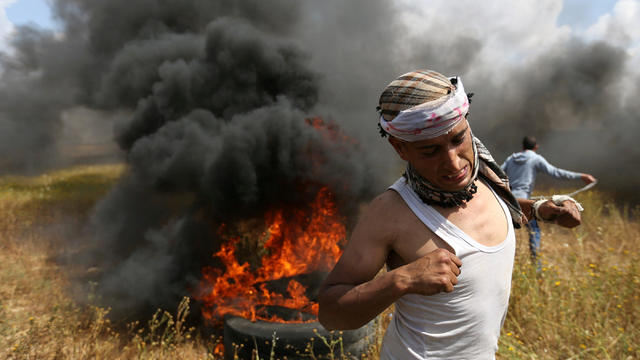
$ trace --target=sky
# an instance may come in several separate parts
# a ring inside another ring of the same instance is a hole
[[[494,31],[499,32],[504,29],[511,29],[522,20],[526,21],[520,27],[527,32],[540,34],[537,36],[524,36],[530,39],[534,38],[551,43],[559,36],[573,36],[590,40],[605,37],[612,38],[614,43],[621,43],[633,53],[637,53],[640,48],[640,33],[638,7],[638,0],[600,0],[596,1],[578,0],[548,0],[544,1],[519,1],[514,3],[513,7],[514,11],[526,11],[530,14],[516,14],[508,19],[497,19],[493,24],[499,24]],[[55,31],[59,25],[52,16],[50,9],[50,0],[0,0],[0,52],[12,52],[9,44],[11,36],[15,31],[15,27],[21,25],[28,25]],[[550,25],[546,19],[541,21],[535,13],[555,17],[555,23]],[[408,8],[415,7],[416,0],[396,0],[395,4],[409,4]],[[498,0],[493,6],[491,2],[483,2],[481,6],[487,9],[497,6],[502,6]],[[623,44],[628,41],[629,33],[635,40],[635,44]],[[527,24],[527,20],[545,23],[537,28],[538,24],[532,23]],[[408,12],[407,18],[415,17],[416,12]],[[510,57],[517,59],[518,55],[515,51]],[[536,46],[535,41],[528,40],[531,46]],[[491,24],[487,23],[487,28],[491,29]],[[504,46],[501,42],[495,46]],[[547,11],[551,8],[560,10]],[[620,35],[622,27],[624,35]],[[509,38],[502,38],[503,42]],[[615,37],[624,37],[619,40]],[[508,32],[514,34],[513,30]]]
[[[0,50],[7,50],[7,42],[14,26],[30,24],[49,29],[55,29],[57,25],[51,14],[49,5],[47,0],[0,0]],[[613,9],[617,1],[615,0],[600,0],[596,1],[580,0],[563,0],[562,9],[557,19],[557,25],[562,26],[566,25],[579,32],[583,32],[590,27],[596,24],[601,17],[609,15]]]
[[[3,0],[4,10],[9,21],[14,24],[19,24],[34,23],[45,28],[51,28],[55,26],[54,22],[51,16],[50,10],[46,0]]]
[[[558,17],[557,22],[559,26],[567,25],[580,30],[584,30],[597,21],[602,16],[612,10],[617,0],[600,0],[596,1],[580,0],[565,0],[563,3],[563,7]]]
[[[0,49],[6,49],[7,45],[8,37],[12,32],[15,25],[33,24],[43,28],[54,29],[56,25],[51,15],[50,8],[46,0],[0,0]]]

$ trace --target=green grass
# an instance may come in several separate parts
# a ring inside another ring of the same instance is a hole
[[[160,310],[146,322],[129,324],[126,328],[115,327],[108,320],[109,309],[75,304],[70,295],[69,271],[51,260],[66,249],[65,232],[47,231],[57,224],[73,221],[82,225],[94,205],[126,170],[121,164],[70,168],[33,177],[0,177],[0,265],[0,358],[5,359],[214,359],[221,358],[216,352],[222,339],[206,337],[196,329],[187,327],[184,322],[190,303],[186,300],[176,309]],[[526,229],[517,231],[518,242],[509,310],[499,344],[497,359],[640,359],[640,308],[637,304],[640,296],[640,227],[638,210],[615,205],[602,192],[590,191],[576,196],[585,208],[582,225],[572,230],[542,223],[542,251],[543,271],[537,273],[529,260]],[[384,316],[369,358],[375,358],[389,317]],[[271,354],[257,354],[263,359]]]

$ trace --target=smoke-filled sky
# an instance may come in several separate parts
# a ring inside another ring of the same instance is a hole
[[[23,25],[28,23],[32,23],[44,28],[55,28],[57,25],[52,17],[49,4],[47,0],[2,0],[0,6],[0,37],[7,35],[12,31],[15,25]],[[560,25],[567,25],[576,30],[582,31],[594,24],[600,17],[610,12],[613,8],[617,0],[606,0],[591,2],[586,2],[582,0],[565,0],[562,5],[562,9],[559,14],[556,22]],[[2,48],[6,46],[3,39]]]
[[[467,89],[476,93],[472,109],[473,129],[485,141],[499,161],[518,149],[522,135],[535,134],[541,143],[541,153],[561,167],[605,177],[619,166],[637,161],[633,137],[637,132],[633,110],[640,59],[640,2],[627,0],[588,2],[573,0],[522,1],[505,6],[502,2],[430,1],[403,0],[394,2],[334,1],[300,1],[281,10],[277,2],[254,4],[253,21],[258,21],[298,44],[321,79],[316,113],[333,118],[355,136],[369,140],[376,138],[374,109],[380,89],[397,75],[416,68],[430,68],[448,75],[461,74]],[[195,14],[182,14],[179,5],[146,1],[134,6],[130,4],[103,6],[104,14],[90,13],[91,6],[98,8],[101,1],[90,1],[78,11],[71,0],[1,0],[0,5],[0,49],[14,57],[2,61],[4,67],[12,69],[0,79],[3,96],[0,119],[3,156],[12,157],[10,169],[35,169],[56,162],[56,151],[77,131],[87,132],[97,128],[104,134],[90,139],[111,140],[103,130],[119,120],[111,112],[132,110],[141,95],[152,90],[148,83],[158,75],[160,63],[155,62],[132,74],[126,73],[127,56],[155,57],[150,52],[163,50],[169,59],[184,57],[190,46],[196,52],[198,35],[203,35],[208,16],[217,16],[213,5]],[[70,132],[68,119],[78,107],[96,110],[90,121],[85,115]],[[371,151],[395,161],[384,141],[371,142]],[[161,33],[174,49],[150,44],[144,40]],[[147,46],[147,55],[133,55],[136,45]],[[121,86],[111,93],[104,89]],[[183,28],[181,22],[192,24]]]
[[[106,270],[99,280],[102,294],[122,302],[111,306],[124,312],[136,307],[155,308],[179,299],[194,282],[215,247],[207,232],[212,223],[256,215],[275,204],[290,205],[313,196],[306,190],[319,184],[329,186],[342,206],[367,200],[401,174],[397,157],[378,133],[375,109],[380,91],[399,74],[426,67],[448,75],[460,75],[468,92],[474,92],[470,121],[473,130],[499,161],[520,148],[523,135],[536,135],[542,155],[562,168],[591,173],[600,179],[602,188],[635,195],[640,182],[640,153],[635,136],[639,135],[640,1],[619,1],[593,13],[580,1],[542,0],[506,3],[497,1],[315,0],[51,0],[56,30],[30,25],[10,26],[0,11],[0,31],[9,35],[0,62],[0,173],[37,170],[64,163],[64,156],[80,142],[117,145],[131,168],[129,174],[95,207],[88,236],[102,250],[83,259]],[[304,123],[304,118],[315,116],[337,124],[354,142],[333,142]],[[12,1],[0,0],[4,10]]]

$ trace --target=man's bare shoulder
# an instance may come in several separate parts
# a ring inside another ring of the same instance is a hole
[[[361,234],[366,233],[369,239],[375,244],[384,244],[392,253],[393,257],[387,257],[388,264],[393,268],[412,261],[440,247],[450,249],[448,245],[441,240],[423,223],[417,217],[398,193],[392,190],[388,190],[372,200],[359,225],[364,230]]]
[[[398,211],[405,212],[407,207],[405,203],[397,192],[393,190],[387,190],[380,194],[373,199],[366,208],[366,212],[375,215],[379,214],[384,216],[385,218],[390,217],[402,215]]]
[[[354,266],[359,271],[367,264],[372,266],[373,275],[382,267],[388,256],[389,252],[393,250],[395,241],[399,237],[400,227],[396,224],[399,217],[398,210],[403,201],[395,191],[388,190],[374,198],[371,202],[362,209],[357,223],[344,250],[340,260],[336,266],[341,268],[346,266],[352,274]]]
[[[387,190],[374,198],[365,208],[360,218],[358,226],[373,230],[373,229],[381,235],[388,235],[395,232],[398,224],[401,220],[409,215],[407,206],[398,193],[392,190]]]

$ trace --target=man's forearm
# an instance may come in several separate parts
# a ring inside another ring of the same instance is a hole
[[[340,329],[344,330],[359,328],[374,318],[392,304],[405,293],[406,287],[401,275],[394,270],[380,275],[369,281],[356,286],[344,284],[325,284],[319,295],[319,321],[328,330]]]
[[[553,222],[563,227],[572,228],[581,224],[581,217],[580,212],[574,202],[566,200],[561,204],[557,205],[551,200],[546,200],[539,208],[536,212],[536,216],[540,219]],[[526,199],[517,199],[524,213],[527,217],[529,221],[534,218],[532,208],[535,201]]]
[[[528,222],[532,220],[532,209],[533,203],[536,201],[528,199],[518,198],[517,200],[523,212],[527,218]]]

